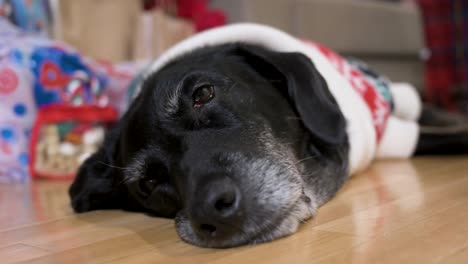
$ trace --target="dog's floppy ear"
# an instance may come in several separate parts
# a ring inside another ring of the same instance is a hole
[[[117,144],[118,128],[114,128],[106,137],[105,141],[102,147],[85,161],[80,167],[76,177],[69,190],[72,208],[77,212],[84,212],[99,209],[107,209],[120,208],[123,206],[119,203],[122,192],[117,187],[116,181],[120,172],[115,166],[115,157]]]
[[[127,209],[132,210],[136,205],[132,203],[130,199],[127,199],[128,193],[126,188],[122,183],[124,178],[120,154],[120,139],[129,119],[135,112],[141,102],[141,95],[133,101],[132,106],[121,119],[106,135],[103,143],[99,150],[87,159],[80,167],[76,177],[69,189],[69,194],[71,201],[71,205],[76,212],[83,212],[100,209]]]
[[[287,89],[287,94],[294,105],[304,124],[314,138],[318,139],[329,145],[336,145],[344,143],[346,139],[345,128],[346,125],[345,120],[334,98],[331,94],[329,90],[326,82],[308,57],[300,53],[292,52],[279,52],[271,51],[255,46],[240,45],[237,50],[246,60],[249,65],[267,79],[274,80],[273,84],[281,89]],[[283,81],[278,83],[278,79]]]

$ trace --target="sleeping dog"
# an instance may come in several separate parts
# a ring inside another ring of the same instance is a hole
[[[127,111],[115,127],[109,131],[101,149],[85,161],[69,191],[72,206],[77,213],[99,209],[121,209],[146,212],[158,216],[175,218],[177,232],[184,241],[203,247],[228,247],[269,241],[295,233],[300,224],[315,215],[318,208],[334,196],[350,175],[363,170],[376,158],[405,158],[417,154],[450,154],[468,152],[468,134],[465,119],[422,106],[415,91],[407,85],[394,85],[373,72],[361,63],[345,59],[319,44],[299,40],[283,32],[262,25],[238,24],[207,31],[182,42],[168,51],[146,69],[136,82],[135,92]]]

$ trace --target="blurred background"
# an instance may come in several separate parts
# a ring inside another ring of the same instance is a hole
[[[113,123],[126,108],[129,83],[146,64],[177,42],[198,32],[230,23],[243,22],[256,22],[273,26],[304,39],[310,39],[323,44],[346,56],[357,57],[394,81],[408,82],[417,87],[425,101],[453,112],[468,113],[468,1],[462,0],[225,0],[0,0],[0,182],[28,182],[31,178],[72,179],[79,164],[101,144],[105,128]]]

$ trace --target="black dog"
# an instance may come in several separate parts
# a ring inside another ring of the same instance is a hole
[[[286,53],[271,51],[257,46],[241,44],[227,44],[201,48],[172,61],[144,81],[140,92],[116,127],[109,132],[101,149],[83,164],[70,190],[72,205],[76,212],[115,208],[148,212],[157,216],[175,217],[177,232],[184,241],[203,247],[227,247],[268,241],[294,233],[299,224],[313,216],[319,207],[335,195],[349,175],[349,146],[345,119],[321,75],[310,60],[300,53]],[[453,125],[461,124],[465,120],[450,119],[436,111],[425,109],[421,121],[426,125],[438,125],[439,129],[421,132],[416,152],[421,154],[442,153],[467,153],[468,133],[463,130],[449,131]]]

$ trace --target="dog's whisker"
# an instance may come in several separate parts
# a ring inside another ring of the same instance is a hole
[[[112,168],[114,168],[122,170],[127,170],[127,169],[126,167],[122,167],[116,166],[110,164],[104,163],[106,162],[99,161],[99,163],[109,167]]]
[[[127,176],[125,176],[121,181],[116,184],[119,185],[125,184],[129,182],[133,179],[133,177]]]
[[[299,176],[304,177],[308,177],[313,176],[320,172],[322,170],[319,168],[315,170],[310,172],[307,174],[302,174]]]
[[[294,165],[297,165],[303,162],[311,159],[316,158],[316,156],[310,156],[305,158],[304,158],[297,161]]]

